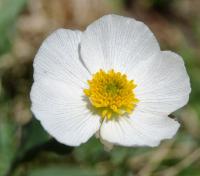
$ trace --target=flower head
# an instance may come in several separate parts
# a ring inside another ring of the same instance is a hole
[[[60,142],[72,146],[77,146],[85,142],[97,132],[102,142],[125,146],[157,146],[161,140],[170,138],[174,136],[179,127],[179,123],[173,119],[168,117],[169,114],[183,106],[188,102],[190,90],[191,91],[189,79],[182,58],[178,55],[169,51],[161,51],[157,41],[152,33],[146,25],[131,18],[123,17],[116,15],[106,15],[88,26],[84,32],[60,29],[51,34],[43,43],[36,56],[34,62],[34,81],[31,92],[32,110],[36,117],[47,131]]]

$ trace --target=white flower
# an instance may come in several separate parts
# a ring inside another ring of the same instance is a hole
[[[188,75],[185,68],[182,58],[178,55],[170,51],[160,51],[159,45],[153,34],[145,24],[130,18],[113,15],[108,15],[101,18],[88,26],[84,32],[63,29],[59,29],[52,34],[44,41],[37,54],[34,61],[34,81],[31,92],[32,108],[33,113],[47,131],[60,142],[72,146],[78,146],[86,141],[96,133],[98,133],[102,142],[125,146],[157,146],[161,140],[172,138],[180,127],[178,122],[168,117],[169,114],[183,106],[188,102],[189,96],[191,89]]]

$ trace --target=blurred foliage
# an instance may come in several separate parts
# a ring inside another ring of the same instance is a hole
[[[95,170],[87,169],[81,169],[78,167],[71,166],[73,167],[71,167],[67,166],[69,167],[63,166],[64,167],[56,166],[58,167],[53,166],[53,167],[37,169],[33,170],[29,173],[28,172],[28,176],[39,176],[44,175],[53,176],[57,175],[62,176],[70,175],[68,176],[80,176],[81,173],[81,176],[99,176],[99,175]]]
[[[0,7],[0,35],[1,33],[0,42],[0,53],[3,53],[9,50],[12,42],[12,37],[14,37],[15,30],[15,26],[14,23],[17,16],[20,12],[24,6],[26,2],[26,0],[1,0]]]
[[[0,120],[0,161],[1,159],[0,166],[0,175],[6,174],[4,172],[8,170],[11,163],[14,158],[14,156],[16,152],[16,136],[14,135],[15,129],[15,124],[11,123],[12,122],[8,119],[5,118]]]
[[[47,176],[55,175],[84,176],[127,176],[131,175],[144,176],[200,176],[200,78],[200,0],[194,0],[97,0],[0,0],[0,176]],[[177,52],[184,58],[187,69],[191,79],[192,91],[189,104],[184,108],[174,113],[182,125],[177,135],[174,139],[162,142],[161,146],[154,148],[130,148],[116,147],[110,152],[105,151],[103,146],[98,139],[93,138],[88,142],[74,149],[58,143],[54,140],[46,133],[37,120],[33,119],[30,110],[30,105],[29,94],[32,82],[32,62],[36,52],[42,41],[48,34],[57,28],[75,28],[84,29],[87,24],[101,16],[108,13],[117,13],[123,15],[131,16],[145,22],[152,30],[161,44],[163,50],[172,50]]]

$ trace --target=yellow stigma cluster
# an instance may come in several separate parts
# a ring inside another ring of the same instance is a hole
[[[136,86],[136,85],[133,80],[128,80],[126,75],[119,72],[115,72],[114,70],[111,70],[107,72],[101,70],[94,74],[92,80],[88,80],[89,89],[84,89],[85,96],[86,95],[89,99],[91,103],[96,110],[101,114],[102,118],[105,118],[110,119],[111,117],[115,117],[127,113],[131,113],[134,109],[138,100],[135,96],[133,91]]]

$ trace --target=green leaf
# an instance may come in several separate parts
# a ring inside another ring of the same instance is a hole
[[[27,158],[27,150],[29,155],[35,155],[32,153],[30,154],[30,149],[40,144],[45,142],[49,139],[49,135],[46,133],[37,120],[33,119],[29,124],[22,128],[22,133],[21,142],[18,141],[19,146],[15,146],[16,143],[13,138],[15,137],[15,132],[12,127],[12,124],[14,124],[14,122],[10,123],[3,123],[1,130],[1,152],[3,155],[1,158],[1,162],[2,160],[5,162],[2,162],[2,166],[0,165],[3,169],[6,174],[9,170],[9,173],[13,173],[23,161],[27,160]],[[35,158],[32,156],[28,156],[28,157],[32,157]]]
[[[24,151],[34,146],[42,143],[48,140],[49,139],[49,135],[48,134],[41,125],[39,121],[34,118],[24,127],[23,128],[23,132],[22,145],[21,149],[23,149],[23,151]]]
[[[0,118],[0,175],[4,175],[7,171],[9,168],[11,162],[14,157],[15,153],[16,153],[17,143],[16,138],[17,140],[16,131],[16,127],[14,123],[9,119],[4,118]]]
[[[74,155],[77,161],[84,162],[90,164],[95,164],[97,160],[98,161],[101,161],[109,158],[109,153],[105,152],[103,145],[100,142],[98,138],[97,140],[94,136],[93,138],[89,140],[86,144],[82,144],[81,146],[76,148],[74,151]]]
[[[178,175],[179,176],[199,176],[200,174],[200,172],[198,164],[196,163],[197,164],[193,164],[193,165],[186,168],[181,171]]]
[[[75,167],[57,166],[53,166],[49,167],[36,169],[33,169],[28,172],[27,176],[58,176],[100,176],[100,174],[95,170],[83,168]]]

